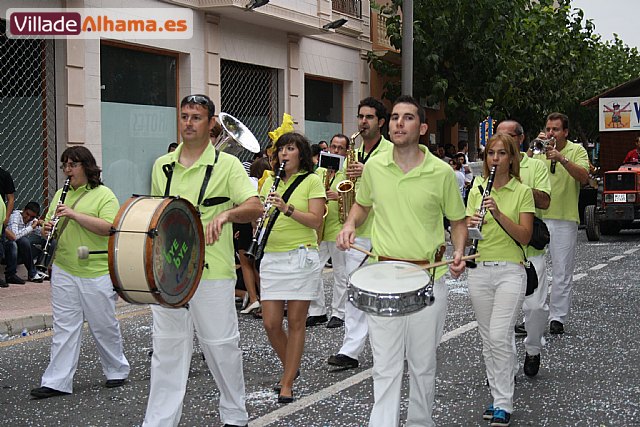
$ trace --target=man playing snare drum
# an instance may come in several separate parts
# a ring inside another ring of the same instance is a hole
[[[390,137],[394,147],[384,154],[371,159],[364,170],[355,203],[343,228],[336,239],[340,248],[347,249],[354,243],[356,227],[365,221],[371,209],[375,214],[371,237],[374,254],[388,259],[396,259],[432,262],[444,241],[443,215],[450,219],[454,249],[454,260],[449,269],[453,277],[457,277],[464,271],[465,265],[461,259],[467,237],[464,207],[453,170],[419,144],[419,138],[428,130],[423,109],[413,97],[402,96],[395,102],[390,120]],[[374,361],[373,372],[375,401],[370,417],[369,426],[398,426],[399,420],[401,387],[405,355],[408,362],[410,377],[410,389],[407,426],[434,426],[431,416],[435,390],[436,360],[436,349],[442,335],[446,311],[447,290],[444,278],[446,266],[435,270],[434,301],[432,306],[402,317],[381,317],[367,314],[370,338]],[[394,292],[394,283],[390,282],[389,292]]]
[[[153,323],[153,355],[151,365],[150,394],[143,426],[177,426],[180,420],[193,348],[193,333],[195,329],[208,366],[220,390],[219,414],[224,426],[245,426],[249,420],[245,405],[245,390],[237,318],[234,302],[235,273],[231,222],[245,223],[257,219],[263,210],[256,193],[238,159],[223,152],[218,152],[210,142],[209,133],[215,123],[213,102],[205,95],[189,95],[182,100],[179,123],[182,141],[176,150],[157,159],[152,172],[152,195],[178,195],[194,204],[200,213],[205,232],[205,269],[200,283],[187,308],[167,308],[157,305],[152,305]],[[205,179],[209,165],[213,166],[209,180]],[[214,198],[227,198],[222,204],[216,204]]]

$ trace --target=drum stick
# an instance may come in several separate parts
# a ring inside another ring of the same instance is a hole
[[[367,255],[370,257],[375,257],[375,255],[369,251],[363,248],[356,245],[352,245],[351,244],[350,249],[354,249]]]
[[[454,262],[454,259],[448,259],[430,264],[422,265],[416,264],[417,269],[412,271],[426,270],[450,264]],[[461,259],[461,261],[465,261],[477,258],[481,254],[477,253],[476,254],[464,256]],[[412,273],[409,270],[404,273]]]
[[[91,252],[87,246],[81,246],[77,248],[77,255],[79,259],[86,259],[88,258],[90,254],[106,254],[109,252],[106,250],[92,251]]]

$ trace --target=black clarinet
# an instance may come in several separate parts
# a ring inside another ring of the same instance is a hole
[[[254,259],[258,258],[262,251],[266,242],[264,240],[264,227],[267,222],[266,220],[271,214],[272,202],[265,202],[262,216],[258,219],[255,232],[254,232],[250,246],[245,253],[246,256]],[[275,192],[284,174],[284,168],[286,163],[286,159],[280,165],[277,172],[272,186],[268,194],[270,194]]]
[[[494,181],[497,168],[494,164],[491,169],[489,175],[487,183],[487,187],[482,194],[482,198],[479,210],[479,213],[481,217],[481,220],[477,227],[480,232],[483,224],[483,220],[487,210],[484,206],[484,202],[487,197],[489,197]],[[473,240],[468,254],[469,256],[477,254],[479,239]],[[472,268],[476,268],[477,264],[474,259],[466,260],[467,267]],[[480,191],[482,191],[482,187],[479,186]]]
[[[57,215],[55,211],[51,219],[53,224],[46,241],[39,259],[35,266],[37,271],[44,274],[48,274],[48,270],[52,260],[53,260],[53,253],[56,251],[51,249],[51,243],[54,238],[55,231],[60,218]],[[70,184],[70,177],[67,177],[64,183],[60,198],[56,207],[64,204]]]

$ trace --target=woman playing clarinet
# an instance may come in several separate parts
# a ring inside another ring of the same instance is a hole
[[[468,274],[469,293],[483,344],[483,356],[488,380],[493,401],[483,413],[483,418],[489,420],[491,426],[508,426],[513,411],[514,371],[516,365],[516,354],[512,345],[515,323],[525,296],[526,282],[523,252],[516,242],[523,246],[528,244],[533,229],[534,203],[531,189],[520,182],[519,169],[519,151],[515,140],[507,134],[496,134],[488,142],[485,150],[484,179],[477,179],[470,193],[467,206],[467,225],[477,227],[483,224],[482,231],[484,239],[478,242],[477,268],[469,269]],[[490,177],[489,170],[496,166],[495,177]],[[489,181],[494,181],[490,192],[483,189],[490,188]]]
[[[302,135],[297,133],[283,134],[276,142],[275,149],[278,164],[285,162],[284,173],[277,188],[272,188],[274,177],[267,178],[262,188],[261,196],[279,212],[273,223],[267,226],[268,233],[260,268],[261,292],[263,312],[263,323],[271,344],[282,364],[284,372],[279,382],[274,388],[279,394],[278,403],[289,403],[293,401],[293,384],[298,372],[305,342],[305,324],[310,301],[318,297],[317,278],[320,272],[316,230],[322,225],[325,199],[325,190],[320,178],[314,172],[309,141]],[[283,327],[283,321],[285,301],[287,301],[287,311],[288,327],[286,333]]]

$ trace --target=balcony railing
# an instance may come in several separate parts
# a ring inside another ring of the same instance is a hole
[[[332,0],[332,9],[339,12],[359,18],[363,17],[362,16],[362,5],[361,0]]]

